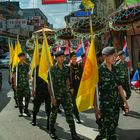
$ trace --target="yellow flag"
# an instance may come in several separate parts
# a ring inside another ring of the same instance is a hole
[[[11,43],[9,43],[9,54],[10,52],[9,65],[11,65],[12,64],[14,55],[14,51],[13,44]]]
[[[16,67],[17,66],[19,61],[20,61],[18,57],[18,54],[22,52],[21,45],[19,41],[19,39],[17,39],[17,44],[16,42],[15,48],[14,55],[12,68]]]
[[[95,8],[94,7],[94,3],[92,2],[90,1],[92,0],[82,0],[82,3],[86,10],[91,9]]]
[[[36,43],[35,46],[32,60],[31,65],[31,74],[30,72],[31,76],[32,76],[34,68],[39,65],[39,48],[38,39],[36,39]]]
[[[43,33],[44,37],[44,39],[42,47],[41,56],[39,66],[39,77],[41,77],[44,81],[48,82],[47,78],[48,80],[48,71],[51,66],[53,66],[53,61],[51,56],[50,49],[48,45],[48,43],[45,33]]]
[[[91,42],[88,55],[87,58],[84,68],[83,73],[80,84],[77,97],[76,101],[79,112],[87,110],[93,108],[94,97],[95,91],[96,86],[98,82],[98,67],[96,57],[95,51],[94,40],[93,36],[92,35]]]

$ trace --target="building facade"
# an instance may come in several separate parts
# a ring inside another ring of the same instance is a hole
[[[32,32],[33,32],[45,26],[47,26],[49,25],[48,20],[47,18],[39,8],[29,9],[21,9],[19,3],[19,2],[8,1],[6,2],[0,2],[0,45],[3,46],[7,45],[8,42],[7,41],[8,39],[6,38],[13,38],[13,40],[16,40],[18,34],[20,40],[26,40],[26,39],[31,37]]]

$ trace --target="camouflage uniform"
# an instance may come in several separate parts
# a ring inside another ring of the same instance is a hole
[[[46,82],[38,76],[38,72],[39,68],[38,66],[36,69],[36,88],[35,95],[33,103],[33,119],[32,123],[33,121],[36,125],[36,116],[39,111],[41,105],[45,100],[45,110],[48,117],[47,122],[47,127],[49,130],[49,125],[48,127],[49,123],[50,109],[51,108],[50,103],[51,105],[50,100],[50,96],[48,91],[48,87]]]
[[[73,103],[74,109],[74,113],[75,117],[79,120],[79,114],[76,103],[76,99],[80,83],[82,75],[82,66],[79,64],[77,62],[75,66],[73,63],[70,65],[70,74],[71,86],[74,90],[74,92],[72,96]]]
[[[99,93],[100,91],[99,98],[100,102],[101,118],[100,120],[101,122],[100,130],[99,130],[101,138],[99,139],[107,138],[107,140],[116,140],[115,131],[118,124],[119,116],[120,100],[118,91],[118,87],[120,84],[119,80],[117,76],[117,70],[115,66],[112,66],[112,71],[110,71],[107,67],[105,63],[103,63],[100,65],[99,72]]]
[[[23,102],[23,97],[25,97],[25,111],[24,109],[25,113],[28,109],[28,106],[30,99],[31,94],[30,96],[29,82],[29,78],[28,75],[29,69],[29,65],[25,63],[24,64],[20,64],[19,62],[18,66],[18,70],[17,85],[17,91],[18,105],[20,113],[22,114],[23,105],[22,100]],[[16,72],[16,68],[15,67],[14,72]]]
[[[69,125],[70,129],[72,130],[74,129],[75,131],[75,126],[72,112],[73,110],[72,101],[71,97],[70,92],[66,85],[66,81],[69,77],[69,71],[68,67],[67,67],[63,65],[63,67],[64,68],[60,69],[57,64],[56,64],[51,68],[50,73],[51,71],[51,75],[53,86],[54,91],[56,102],[57,100],[57,106],[52,106],[50,117],[50,131],[54,131],[52,130],[56,121],[58,108],[60,104],[63,106],[65,112],[66,120]]]
[[[131,92],[129,83],[128,72],[127,63],[123,63],[120,59],[117,63],[116,61],[116,65],[119,71],[119,75],[118,75],[122,86],[126,93],[126,99],[129,99],[130,95],[131,97]]]

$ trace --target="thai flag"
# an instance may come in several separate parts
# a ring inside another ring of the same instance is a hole
[[[126,63],[127,61],[129,68],[130,66],[130,57],[129,56],[127,44],[126,37],[124,39],[124,44],[123,51],[125,52],[126,58]]]
[[[140,81],[139,72],[137,68],[136,70],[133,77],[131,81],[131,84],[136,88],[140,87],[139,86],[139,79]]]
[[[78,62],[82,59],[81,56],[82,55],[86,52],[85,51],[83,41],[80,41],[79,45],[78,43],[78,48],[76,50],[77,62]]]

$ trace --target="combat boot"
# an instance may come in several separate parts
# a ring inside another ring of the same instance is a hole
[[[104,139],[101,135],[97,135],[95,139],[96,140],[103,140]]]
[[[118,140],[116,135],[111,135],[113,136],[108,136],[110,137],[106,140]]]
[[[85,139],[80,138],[77,134],[75,130],[76,129],[71,129],[72,140],[83,140]]]
[[[33,113],[32,125],[35,126],[36,124],[36,115],[37,114]]]
[[[76,118],[76,123],[80,123],[78,124],[82,123],[80,119],[79,114]]]
[[[29,109],[25,109],[24,112],[29,118],[31,115],[29,111],[27,110]]]
[[[13,107],[18,108],[18,103],[16,99],[15,100],[15,106]]]
[[[55,131],[54,127],[50,127],[50,137],[53,139],[58,139],[57,135],[55,133],[56,129]]]
[[[23,116],[23,112],[22,108],[19,108],[19,113],[20,111],[19,117],[22,117]]]
[[[47,130],[49,130],[49,116],[47,119]]]

